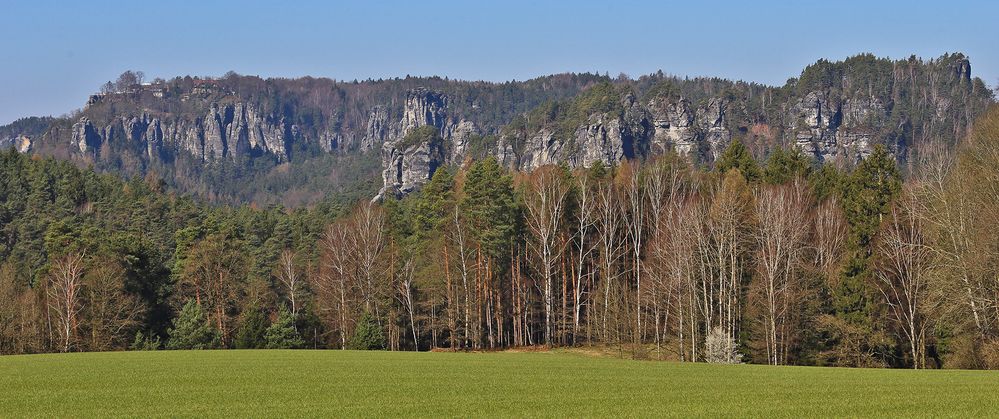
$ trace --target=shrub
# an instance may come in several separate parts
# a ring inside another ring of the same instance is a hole
[[[737,364],[742,362],[743,355],[737,351],[737,344],[733,338],[721,327],[714,327],[705,338],[705,360],[709,363],[716,363]]]
[[[140,331],[137,331],[135,338],[129,349],[135,351],[147,351],[160,349],[161,343],[160,338],[152,333],[147,336]]]

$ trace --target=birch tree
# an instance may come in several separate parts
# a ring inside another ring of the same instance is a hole
[[[144,309],[137,297],[127,292],[125,288],[125,271],[119,262],[108,256],[98,258],[90,264],[91,268],[84,276],[86,307],[86,327],[90,340],[89,346],[90,350],[104,351],[125,346],[134,335],[135,329],[140,323]]]
[[[623,224],[623,210],[619,203],[617,190],[612,182],[606,181],[599,183],[596,199],[598,220],[597,224],[600,264],[600,282],[602,286],[603,311],[601,315],[601,333],[604,340],[609,342],[608,320],[610,316],[610,302],[612,286],[618,279],[620,275],[619,263],[624,256],[624,248],[625,240],[622,236]]]
[[[527,216],[527,223],[532,234],[531,246],[537,259],[537,270],[542,283],[539,287],[543,297],[545,325],[544,337],[547,344],[551,346],[555,327],[553,320],[554,291],[553,286],[559,259],[564,249],[558,238],[564,223],[564,213],[569,189],[561,168],[550,166],[535,171],[529,181],[526,200]]]
[[[289,249],[284,249],[279,257],[277,272],[277,278],[284,289],[285,295],[288,300],[291,316],[297,320],[300,307],[302,295],[304,291],[304,280],[296,265],[296,257],[295,252]]]
[[[729,342],[734,342],[739,335],[742,315],[744,266],[747,253],[752,240],[750,228],[752,221],[753,197],[745,180],[737,169],[728,171],[715,195],[708,216],[708,231],[711,242],[711,269],[707,272],[712,279],[706,282],[703,291],[712,302],[710,319],[706,327],[720,326],[730,337]]]
[[[757,222],[755,230],[756,252],[756,288],[762,308],[767,357],[770,364],[777,365],[786,363],[790,335],[795,332],[795,325],[790,323],[798,307],[799,298],[803,290],[799,266],[802,259],[810,222],[807,215],[806,192],[800,180],[795,180],[788,184],[763,186],[757,193],[755,201]]]
[[[76,343],[80,312],[83,308],[83,281],[85,258],[84,253],[70,253],[57,259],[53,263],[49,273],[46,290],[49,311],[54,318],[58,339],[59,350],[63,352],[69,352]]]
[[[356,288],[356,261],[354,257],[357,253],[353,246],[357,242],[352,236],[351,228],[343,221],[337,221],[328,226],[321,237],[319,244],[322,253],[322,261],[320,274],[315,278],[314,285],[322,297],[324,310],[331,312],[332,318],[335,319],[334,330],[338,332],[341,349],[346,349],[348,337],[350,333],[349,318],[353,313],[349,306],[352,290]]]
[[[932,255],[925,243],[923,228],[918,216],[914,212],[916,196],[910,191],[903,191],[903,196],[891,209],[876,245],[876,258],[874,274],[876,286],[889,310],[889,314],[901,332],[903,339],[908,345],[913,367],[917,369],[925,367],[925,356],[926,334],[929,323],[927,313],[929,307],[926,299],[928,291],[929,277],[932,267]]]
[[[573,336],[575,340],[579,333],[584,298],[588,298],[589,294],[585,289],[588,279],[592,275],[587,264],[597,244],[591,237],[596,223],[596,211],[594,181],[588,173],[578,173],[575,178],[576,200],[577,210],[573,236],[576,241],[573,295]]]
[[[385,218],[382,209],[373,203],[362,203],[355,211],[351,221],[353,232],[350,236],[354,241],[350,247],[356,252],[354,256],[358,264],[358,272],[360,276],[360,288],[365,310],[373,313],[378,320],[379,316],[379,306],[378,302],[382,294],[379,278],[382,273],[379,267],[380,259],[386,245],[385,234]]]

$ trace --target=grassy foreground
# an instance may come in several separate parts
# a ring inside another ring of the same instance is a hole
[[[999,415],[999,373],[983,371],[917,371],[690,364],[594,358],[568,353],[412,353],[317,351],[164,351],[154,352],[86,353],[0,357],[0,416],[236,416],[462,416],[730,416],[946,416],[979,417]]]

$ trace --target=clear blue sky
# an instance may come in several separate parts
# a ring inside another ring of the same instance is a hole
[[[36,0],[24,1],[0,0],[0,124],[28,115],[59,115],[80,107],[88,95],[126,69],[143,70],[148,78],[182,75],[222,75],[228,70],[263,76],[323,76],[346,80],[413,75],[439,75],[453,78],[501,81],[569,71],[623,72],[635,76],[659,70],[676,75],[705,75],[780,84],[818,58],[841,59],[862,51],[895,58],[917,55],[932,58],[949,51],[961,51],[971,56],[973,72],[994,87],[999,79],[999,1],[717,1],[647,2],[614,0],[562,2],[530,1],[465,2],[372,0],[348,3],[331,2],[171,1],[88,2]]]

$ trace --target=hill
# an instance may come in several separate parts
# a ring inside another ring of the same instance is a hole
[[[181,77],[147,83],[130,71],[89,98],[83,110],[64,118],[23,120],[0,129],[0,143],[28,152],[55,156],[117,174],[160,177],[175,189],[222,202],[311,204],[330,194],[372,195],[378,190],[399,196],[420,188],[438,167],[459,164],[467,159],[494,156],[510,169],[529,170],[551,162],[585,167],[595,161],[613,165],[624,159],[643,159],[673,149],[701,164],[711,164],[734,138],[746,143],[757,158],[764,158],[776,147],[798,146],[816,160],[852,164],[879,144],[886,145],[901,163],[917,160],[920,148],[952,145],[968,130],[972,121],[993,101],[993,93],[971,73],[971,62],[959,52],[932,59],[889,60],[863,53],[840,62],[820,60],[780,87],[713,78],[682,78],[659,73],[633,78],[584,74],[563,74],[503,83],[455,81],[436,77],[345,82],[322,78],[268,79],[231,73],[221,78]],[[407,135],[419,126],[432,126],[438,134],[415,141]]]

